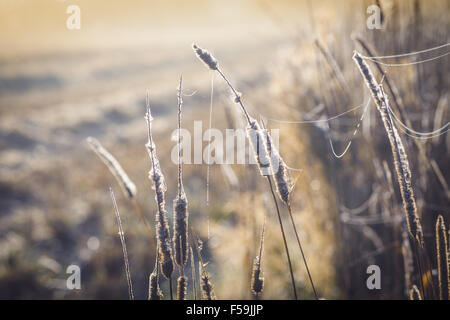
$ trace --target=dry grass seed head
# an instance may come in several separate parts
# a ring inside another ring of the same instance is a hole
[[[120,164],[115,157],[104,148],[98,140],[92,137],[88,137],[86,140],[90,146],[97,155],[104,163],[117,180],[119,185],[126,196],[131,199],[136,196],[137,190],[135,185],[128,176]]]
[[[156,248],[156,257],[154,269],[149,278],[149,295],[148,299],[151,300],[161,300],[163,299],[163,295],[159,285],[159,250],[160,249]]]
[[[187,278],[184,276],[180,276],[177,281],[177,300],[184,300],[186,299],[187,285]]]
[[[197,56],[206,66],[212,70],[217,70],[218,62],[208,51],[199,47],[194,43],[192,47],[195,52]]]
[[[263,229],[261,234],[259,250],[259,255],[255,258],[253,268],[251,280],[251,289],[252,293],[256,296],[259,296],[262,292],[264,288],[264,277],[260,276],[262,275],[261,264],[263,249],[264,242],[265,224],[265,220],[264,222]]]
[[[149,280],[149,300],[161,300],[163,299],[163,295],[161,290],[160,290],[158,278],[158,274],[154,272],[150,275]]]
[[[165,209],[165,198],[166,186],[165,182],[156,153],[156,148],[152,138],[151,123],[152,119],[149,101],[149,96],[147,91],[147,100],[146,98],[147,112],[145,117],[148,128],[148,141],[146,145],[152,164],[152,168],[149,173],[149,178],[154,182],[155,198],[157,203],[158,211],[156,215],[157,239],[157,243],[161,260],[161,269],[164,276],[169,279],[172,275],[173,269],[172,251],[170,233],[167,218],[167,213]]]
[[[175,253],[175,260],[178,265],[182,267],[186,264],[188,257],[188,222],[187,201],[184,192],[181,196],[177,196],[173,202],[174,214],[174,238],[173,238]]]
[[[413,189],[411,183],[411,173],[407,156],[403,144],[396,128],[389,114],[389,99],[380,86],[376,81],[374,76],[369,67],[360,54],[355,51],[353,58],[365,80],[365,82],[371,93],[381,117],[391,146],[397,178],[400,188],[403,204],[404,211],[410,234],[414,240],[418,238],[420,246],[423,246],[423,234],[421,225],[417,210]]]

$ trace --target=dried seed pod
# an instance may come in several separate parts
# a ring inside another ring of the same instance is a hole
[[[185,300],[186,296],[187,288],[187,278],[184,276],[180,276],[177,281],[177,300]]]
[[[158,281],[159,281],[158,276],[158,274],[153,272],[150,276],[149,279],[149,300],[161,300],[163,299],[163,295],[161,290],[160,289]]]
[[[288,170],[286,164],[280,154],[278,150],[274,144],[270,135],[268,131],[264,129],[267,140],[267,152],[270,156],[270,160],[271,170],[274,176],[276,184],[276,189],[277,193],[280,198],[286,205],[290,205],[289,201],[290,195],[293,185],[291,180],[288,174]]]
[[[196,278],[196,274],[194,261],[194,257],[192,247],[190,247],[190,258],[191,262],[190,262],[192,274],[193,288],[194,300],[197,300],[197,293]]]
[[[178,178],[177,197],[173,200],[174,222],[174,235],[173,239],[175,254],[175,260],[179,267],[183,268],[187,261],[188,257],[188,212],[187,208],[188,204],[185,192],[183,187],[182,176],[181,151],[181,136],[180,132],[181,128],[182,102],[182,92],[181,88],[182,80],[180,76],[177,98],[178,96],[178,132],[179,130],[178,139]]]
[[[206,66],[212,70],[217,70],[218,62],[208,51],[199,47],[194,43],[192,46],[197,56]]]
[[[396,172],[397,180],[399,184],[403,203],[404,212],[405,214],[409,232],[413,239],[418,238],[420,246],[423,247],[423,233],[419,217],[417,213],[417,209],[414,195],[414,191],[411,184],[411,173],[407,156],[403,144],[396,128],[389,114],[389,99],[380,86],[376,81],[374,76],[369,67],[360,54],[355,51],[353,58],[365,80],[366,85],[369,88],[382,120],[391,146]]]

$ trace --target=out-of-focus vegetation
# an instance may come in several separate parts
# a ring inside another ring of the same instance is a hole
[[[405,299],[412,284],[419,284],[413,269],[409,278],[404,240],[404,216],[389,143],[375,106],[371,102],[356,136],[352,136],[370,96],[351,57],[355,49],[368,56],[392,55],[420,50],[448,43],[450,3],[442,1],[256,1],[196,2],[186,5],[182,0],[169,5],[138,1],[102,6],[102,2],[78,1],[83,14],[81,31],[65,31],[65,2],[46,3],[5,1],[0,4],[0,36],[8,45],[0,61],[0,298],[126,299],[128,294],[120,244],[108,187],[114,187],[122,217],[136,298],[147,299],[148,279],[155,262],[155,246],[150,242],[132,204],[120,192],[113,177],[85,143],[86,136],[95,136],[115,155],[137,187],[137,201],[153,227],[156,207],[149,177],[150,162],[144,145],[147,139],[144,119],[145,89],[150,89],[155,143],[168,186],[167,208],[172,219],[171,203],[176,194],[176,164],[169,158],[175,143],[170,135],[176,127],[176,83],[181,72],[184,79],[183,127],[193,132],[194,120],[203,120],[204,131],[208,123],[211,74],[198,62],[189,44],[194,40],[214,53],[255,116],[304,123],[283,123],[268,119],[269,128],[280,128],[280,151],[289,167],[302,169],[290,173],[297,179],[292,197],[293,212],[315,284],[321,297],[360,299]],[[275,210],[269,190],[254,165],[232,165],[229,169],[238,179],[238,184],[218,165],[211,166],[210,207],[206,206],[206,165],[185,165],[183,180],[189,202],[190,224],[203,240],[203,254],[217,298],[251,298],[250,277],[253,260],[257,254],[264,214],[267,218],[262,268],[265,280],[262,299],[293,298]],[[448,123],[448,84],[449,56],[424,63],[399,67],[381,66],[397,93],[394,112],[403,123],[425,133]],[[450,137],[448,133],[424,141],[407,135],[399,128],[410,162],[418,209],[432,266],[436,270],[434,227],[438,213],[450,222],[448,181]],[[243,128],[243,119],[223,82],[215,78],[214,87],[213,127],[220,128]],[[285,209],[282,205],[300,298],[314,298]],[[66,267],[72,263],[81,266],[81,290],[66,290]],[[366,7],[378,3],[382,10],[382,30],[368,30]],[[382,274],[382,290],[367,290],[367,266],[379,264]],[[443,54],[444,50],[382,61],[390,63],[408,63]],[[330,138],[337,153],[341,153],[352,138],[351,147],[342,158],[335,158],[330,147]],[[323,121],[361,104],[361,108],[331,121]],[[185,269],[189,279],[188,296],[192,298],[190,268]],[[161,280],[162,291],[168,297],[168,282]],[[342,73],[343,82],[337,81],[336,70]],[[376,73],[379,82],[383,75]]]

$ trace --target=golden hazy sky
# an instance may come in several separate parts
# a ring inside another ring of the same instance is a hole
[[[227,0],[173,0],[167,1],[119,0],[0,0],[0,42],[7,45],[1,54],[16,53],[33,54],[43,51],[80,49],[95,46],[118,46],[143,42],[150,43],[157,41],[174,42],[186,39],[217,39],[261,36],[281,31],[275,20],[285,20],[287,24],[291,21],[302,20],[302,5],[295,1]],[[81,30],[70,30],[66,29],[66,21],[69,16],[66,12],[68,5],[78,5],[81,11]]]

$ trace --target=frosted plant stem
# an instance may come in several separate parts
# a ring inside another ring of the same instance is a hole
[[[134,300],[134,297],[130,271],[128,258],[126,245],[119,212],[116,202],[115,198],[114,193],[111,187],[110,188],[110,192],[115,212],[119,230],[119,234],[121,242],[123,252],[125,267],[126,274],[129,292],[129,296],[130,300]]]

